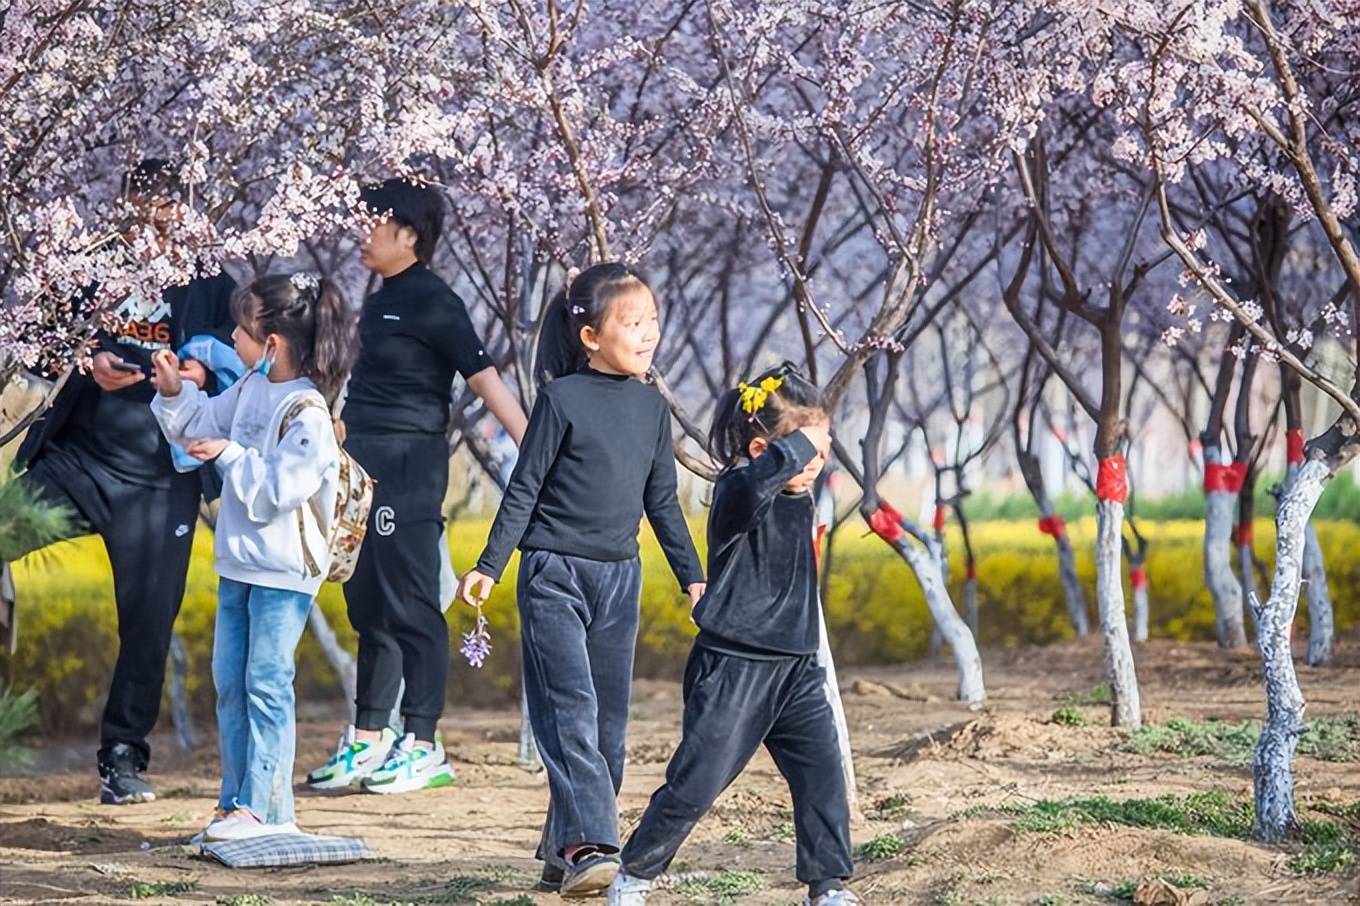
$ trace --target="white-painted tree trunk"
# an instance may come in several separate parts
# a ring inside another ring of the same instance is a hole
[[[1135,641],[1143,642],[1148,640],[1149,635],[1149,598],[1147,585],[1143,584],[1133,587],[1132,591],[1134,615],[1133,620],[1133,637]]]
[[[319,644],[326,659],[338,677],[348,704],[351,722],[354,714],[357,678],[357,669],[354,657],[340,644],[336,635],[318,604],[314,601],[308,615],[308,625]]]
[[[958,698],[974,706],[981,706],[986,700],[981,661],[974,637],[958,614],[949,596],[939,555],[933,550],[928,551],[904,537],[894,546],[912,569],[921,587],[935,625],[940,631],[942,637],[952,648],[958,672]]]
[[[1233,648],[1247,644],[1244,621],[1241,589],[1233,572],[1231,563],[1232,533],[1237,494],[1224,491],[1211,491],[1206,493],[1205,533],[1203,558],[1206,585],[1214,602],[1218,643],[1221,648]],[[1204,450],[1205,467],[1223,465],[1223,455],[1219,446],[1206,446]]]
[[[1305,539],[1303,569],[1303,578],[1308,599],[1309,631],[1307,661],[1310,666],[1326,666],[1331,660],[1333,632],[1333,608],[1329,593],[1327,574],[1324,560],[1314,527],[1310,519],[1305,529]]]
[[[1121,566],[1122,544],[1123,504],[1116,501],[1102,500],[1097,502],[1097,542],[1096,546],[1097,602],[1102,633],[1104,638],[1107,674],[1112,697],[1111,714],[1113,725],[1136,730],[1141,726],[1141,709],[1135,667],[1130,644],[1124,600]]]
[[[853,812],[857,804],[857,785],[848,731],[848,723],[845,716],[842,699],[840,695],[836,670],[830,646],[824,609],[819,600],[820,635],[817,662],[825,671],[825,686],[827,698],[832,711],[840,748],[842,772],[844,776],[850,807]]]
[[[1252,546],[1248,544],[1234,544],[1238,559],[1239,581],[1242,600],[1248,602],[1257,596],[1254,555]],[[1254,625],[1255,617],[1254,612],[1248,606],[1246,610],[1250,620]]]
[[[1255,602],[1258,631],[1258,646],[1262,657],[1266,703],[1266,716],[1253,758],[1255,813],[1254,837],[1266,842],[1279,842],[1298,827],[1293,794],[1293,759],[1302,730],[1305,704],[1294,667],[1290,631],[1297,608],[1305,543],[1305,526],[1331,472],[1324,462],[1314,460],[1304,463],[1286,485],[1277,510],[1277,538],[1275,568],[1269,599],[1263,606]]]
[[[971,577],[965,581],[963,590],[964,594],[964,605],[965,621],[975,640],[979,637],[979,623],[977,578]]]
[[[530,722],[527,695],[521,682],[521,723],[517,756],[520,767],[526,770],[535,771],[541,770],[543,766]]]
[[[171,683],[170,687],[171,715],[177,742],[181,748],[187,751],[192,750],[196,744],[196,735],[187,690],[188,659],[186,646],[178,632],[173,632],[169,653],[171,668]]]
[[[1056,539],[1061,581],[1067,610],[1072,625],[1078,637],[1086,637],[1090,631],[1089,620],[1086,608],[1084,593],[1076,571],[1074,550],[1069,537],[1065,533]]]

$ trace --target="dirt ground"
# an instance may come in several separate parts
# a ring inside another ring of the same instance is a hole
[[[891,832],[906,844],[896,856],[861,862],[853,887],[871,904],[1113,903],[1116,884],[1162,876],[1193,876],[1208,889],[1189,903],[1360,903],[1358,869],[1301,877],[1288,867],[1291,850],[1220,838],[1093,823],[1059,833],[1022,832],[1012,816],[988,808],[1073,796],[1144,797],[1215,790],[1250,796],[1250,770],[1210,756],[1141,755],[1122,750],[1123,733],[1106,727],[1107,707],[1084,705],[1087,727],[1050,722],[1065,696],[1086,692],[1103,680],[1100,642],[1092,640],[1047,647],[985,651],[990,706],[975,714],[952,701],[953,671],[948,663],[845,670],[842,682],[855,751],[861,813],[853,830],[857,846]],[[120,902],[168,887],[134,890],[134,885],[180,883],[189,889],[148,902],[287,903],[555,903],[558,897],[527,893],[538,872],[532,854],[546,802],[544,777],[515,765],[516,712],[455,708],[441,724],[459,777],[455,786],[414,796],[298,795],[299,824],[309,832],[361,836],[382,860],[348,866],[235,872],[198,857],[185,841],[209,818],[215,790],[215,743],[209,738],[196,754],[179,753],[167,738],[157,744],[157,802],[123,809],[96,805],[97,781],[74,742],[41,750],[52,769],[46,776],[0,779],[0,902]],[[798,904],[788,794],[770,759],[762,753],[701,823],[674,865],[670,886],[653,896],[652,903]],[[1244,720],[1262,714],[1258,661],[1251,650],[1227,655],[1211,645],[1152,642],[1136,650],[1146,722],[1178,717]],[[625,830],[636,822],[678,736],[679,684],[644,681],[636,690],[621,811]],[[1360,632],[1341,639],[1337,666],[1299,671],[1312,716],[1360,711]],[[1360,764],[1298,759],[1300,804],[1360,802]],[[339,704],[304,712],[299,744],[298,775],[324,758],[341,712]]]

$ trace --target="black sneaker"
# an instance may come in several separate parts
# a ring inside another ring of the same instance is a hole
[[[99,768],[101,783],[101,793],[100,800],[102,804],[126,804],[155,801],[155,794],[150,784],[142,775],[146,765],[139,753],[128,744],[120,743],[115,745],[100,759]]]
[[[597,853],[580,856],[568,868],[560,888],[560,896],[568,898],[601,896],[608,889],[621,867],[619,856]]]
[[[560,891],[566,872],[561,868],[551,864],[545,861],[542,870],[540,878],[532,889],[537,892],[556,893]]]

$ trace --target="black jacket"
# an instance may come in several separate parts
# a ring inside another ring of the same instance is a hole
[[[230,276],[224,272],[211,277],[198,278],[184,285],[165,288],[161,296],[170,306],[170,345],[176,350],[194,335],[211,335],[229,345],[235,325],[231,315],[230,300],[236,284]],[[15,456],[15,467],[26,468],[37,460],[69,421],[86,395],[100,390],[88,373],[75,371],[47,410],[30,427]],[[205,468],[197,470],[204,483],[205,497],[214,499],[220,490],[220,482],[214,469]],[[100,333],[99,339],[103,347],[117,352],[117,337]],[[74,313],[78,313],[83,299],[77,298],[73,303]]]

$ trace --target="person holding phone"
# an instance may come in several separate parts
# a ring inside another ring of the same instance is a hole
[[[210,336],[228,345],[234,324],[229,307],[235,281],[223,272],[167,288],[152,298],[129,296],[116,308],[116,326],[96,336],[89,374],[73,373],[47,412],[32,425],[15,459],[26,471],[17,479],[38,490],[43,499],[70,509],[75,516],[75,534],[100,534],[112,565],[120,644],[101,724],[101,743],[97,758],[103,804],[122,804],[154,800],[153,789],[144,776],[151,755],[147,737],[157,721],[172,630],[182,599],[200,503],[211,472],[178,471],[149,404],[155,393],[151,356],[161,350],[176,351],[193,337]],[[184,189],[172,163],[148,158],[124,175],[123,191],[138,216],[128,231],[151,231],[164,244],[181,212]],[[180,363],[180,378],[214,393],[216,376],[197,360]]]

